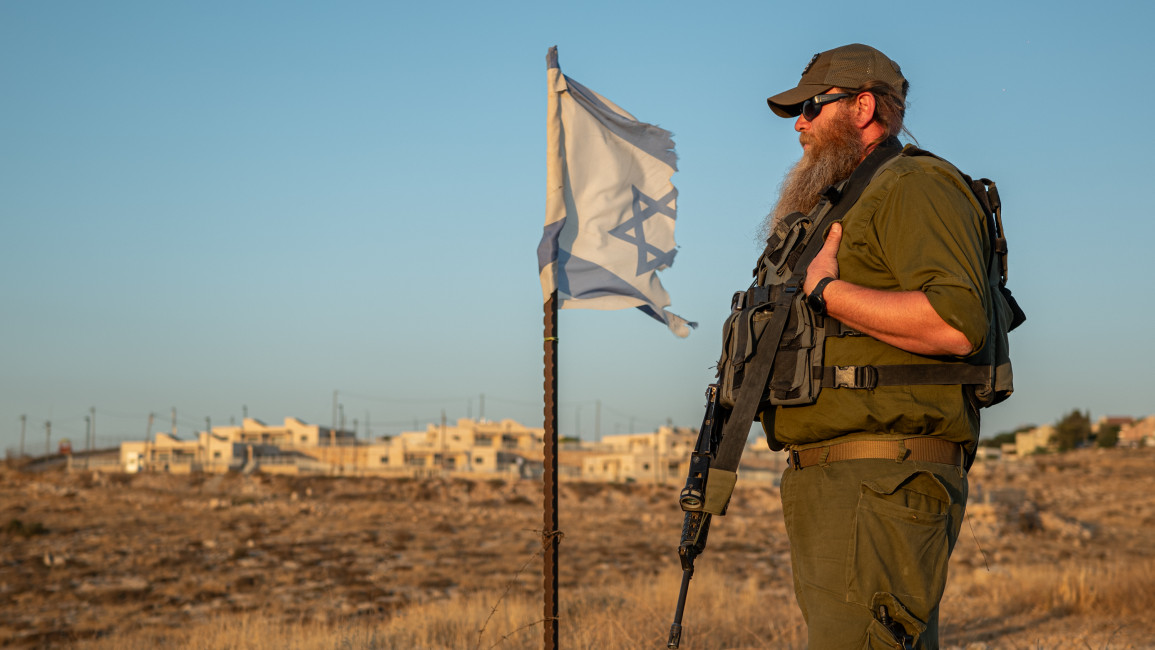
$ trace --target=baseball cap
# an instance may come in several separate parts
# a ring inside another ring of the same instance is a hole
[[[906,81],[901,72],[899,65],[875,48],[861,44],[850,44],[813,55],[803,72],[797,86],[768,98],[767,102],[774,113],[782,117],[795,117],[799,115],[803,102],[834,87],[845,89],[856,89],[871,81],[881,81],[889,84],[905,96]]]

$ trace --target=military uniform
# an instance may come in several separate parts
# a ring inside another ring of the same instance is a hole
[[[961,526],[968,490],[961,450],[972,451],[977,442],[979,417],[963,385],[878,386],[872,390],[824,388],[813,405],[777,408],[773,418],[763,418],[777,442],[811,460],[804,467],[788,467],[781,480],[783,511],[791,546],[796,596],[808,624],[811,648],[895,647],[894,637],[878,622],[880,605],[917,640],[916,647],[937,647],[938,604],[946,584],[947,563]],[[842,220],[843,235],[838,254],[840,279],[884,291],[922,291],[942,320],[964,334],[976,350],[983,346],[992,304],[985,276],[989,247],[981,209],[960,175],[950,164],[930,156],[901,156],[879,173]],[[863,335],[827,338],[825,363],[834,366],[956,363],[957,358],[920,356]],[[918,447],[940,452],[939,463],[912,459],[908,449]],[[887,458],[861,458],[866,447],[876,451]],[[836,459],[846,449],[857,449],[848,461]]]
[[[807,622],[811,649],[938,647],[938,607],[946,582],[947,566],[964,514],[968,488],[964,460],[977,444],[980,416],[964,382],[934,383],[908,381],[912,376],[950,370],[917,368],[961,361],[954,357],[932,357],[909,352],[864,335],[826,337],[825,367],[917,366],[902,370],[903,382],[880,382],[872,388],[824,387],[813,404],[777,407],[761,417],[774,446],[785,445],[791,464],[780,482],[784,517],[790,539],[796,597]],[[842,236],[837,255],[837,278],[861,287],[890,292],[921,292],[942,321],[964,336],[973,350],[982,350],[994,312],[987,273],[990,245],[983,212],[965,180],[950,164],[932,156],[902,155],[882,168],[842,218]],[[826,103],[870,91],[876,100],[872,121],[856,127],[895,135],[895,129],[880,119],[880,94],[903,105],[909,85],[897,64],[875,48],[854,43],[814,55],[796,86],[767,99],[771,111],[782,117],[801,117],[797,129],[814,129]],[[816,280],[815,294],[826,284]]]

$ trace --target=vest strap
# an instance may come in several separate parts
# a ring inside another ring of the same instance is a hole
[[[981,384],[989,378],[991,365],[974,365],[963,363],[950,363],[948,364],[916,364],[873,366],[869,365],[855,366],[829,366],[814,368],[815,374],[821,374],[823,388],[845,388],[870,390],[878,386],[974,384]]]

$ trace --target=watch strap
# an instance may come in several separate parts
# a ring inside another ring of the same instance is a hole
[[[820,280],[815,287],[810,293],[807,299],[808,303],[813,310],[820,315],[825,315],[827,310],[826,307],[826,302],[823,296],[824,290],[829,283],[833,282],[836,278],[828,276]]]

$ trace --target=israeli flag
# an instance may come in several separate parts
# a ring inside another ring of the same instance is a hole
[[[549,92],[547,202],[544,232],[537,252],[544,301],[557,289],[559,307],[610,310],[635,307],[666,324],[679,338],[688,336],[690,327],[698,326],[666,310],[671,302],[656,273],[672,265],[677,251],[674,236],[677,191],[669,179],[677,169],[671,132],[637,120],[622,108],[560,73],[555,46],[547,55]]]

